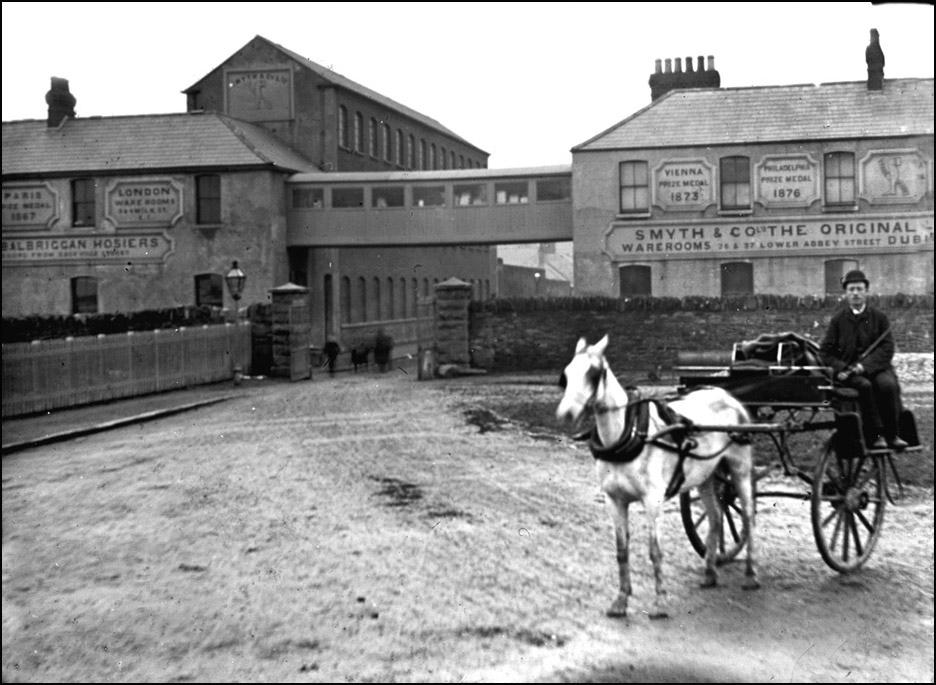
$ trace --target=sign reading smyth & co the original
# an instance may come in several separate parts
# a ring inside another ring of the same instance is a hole
[[[743,256],[794,256],[798,254],[832,254],[905,249],[910,250],[933,249],[933,214],[914,213],[896,216],[834,217],[798,218],[778,220],[714,221],[687,223],[630,224],[612,223],[605,235],[605,251],[614,260],[653,260],[712,257],[718,255]]]
[[[118,235],[110,234],[56,235],[13,237],[4,236],[2,240],[2,264],[4,268],[16,266],[46,266],[84,262],[96,264],[119,263],[163,263],[174,248],[173,240],[165,234],[144,234],[122,233]]]
[[[654,204],[666,210],[701,210],[714,202],[713,185],[714,169],[707,161],[699,160],[665,161],[653,170]]]
[[[105,190],[105,217],[118,228],[155,227],[172,227],[182,216],[183,211],[182,198],[182,185],[170,178],[154,178],[150,179],[117,180]]]
[[[757,201],[768,207],[790,207],[797,206],[806,207],[819,198],[819,164],[806,154],[784,156],[765,156],[756,167]]]
[[[58,201],[57,194],[52,187],[44,183],[2,184],[2,225],[4,229],[45,229],[51,227],[59,218]]]

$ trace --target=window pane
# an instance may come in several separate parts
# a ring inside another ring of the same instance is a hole
[[[203,305],[223,307],[223,277],[218,274],[200,274],[195,277],[196,301],[196,305],[201,306]]]
[[[97,279],[89,277],[76,277],[71,279],[72,303],[72,313],[98,313],[97,292]]]
[[[72,214],[73,226],[95,226],[95,182],[91,179],[77,179],[72,182],[72,192],[73,196],[72,205]]]
[[[721,265],[721,292],[722,296],[749,294],[753,294],[753,267],[750,263],[734,262],[732,263],[726,263]]]
[[[639,265],[623,266],[619,269],[620,285],[620,297],[648,296],[652,294],[651,269],[649,266]]]
[[[377,208],[396,207],[404,207],[404,188],[400,186],[398,187],[390,187],[374,188],[372,191],[372,197],[373,207]]]
[[[417,186],[413,188],[413,203],[414,207],[445,207],[445,191],[444,186]]]
[[[294,188],[292,195],[292,204],[293,208],[321,208],[323,205],[323,188]]]
[[[479,205],[487,204],[486,193],[486,185],[482,184],[473,184],[469,185],[458,185],[454,186],[455,206]]]
[[[558,179],[545,179],[536,181],[536,187],[537,201],[542,201],[565,200],[571,199],[571,180],[567,178],[562,178]]]
[[[620,212],[646,212],[649,208],[648,166],[646,161],[629,161],[620,163],[619,168],[621,190],[620,195]]]
[[[196,183],[197,223],[221,223],[221,206],[220,177],[216,175],[206,175],[197,177]]]
[[[363,188],[332,188],[332,207],[337,208],[362,208],[364,205],[364,192]]]
[[[528,183],[525,181],[521,182],[501,182],[495,184],[495,200],[496,204],[524,204],[528,202]]]

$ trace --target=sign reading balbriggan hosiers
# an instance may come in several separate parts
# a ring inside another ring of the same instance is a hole
[[[169,178],[118,180],[105,190],[105,217],[117,227],[171,227],[182,217],[182,188],[179,183]]]
[[[98,234],[8,237],[4,236],[2,240],[2,264],[4,268],[18,266],[34,267],[61,264],[73,264],[77,262],[96,264],[121,263],[163,263],[173,250],[174,244],[171,238],[162,233],[144,234],[123,233],[119,234]]]

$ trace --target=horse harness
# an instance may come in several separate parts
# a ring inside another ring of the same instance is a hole
[[[625,412],[625,425],[620,438],[616,443],[608,446],[601,445],[596,426],[581,438],[588,440],[590,450],[594,458],[613,463],[625,463],[635,460],[648,444],[675,452],[678,459],[676,467],[665,492],[665,498],[669,499],[677,493],[685,481],[684,464],[686,458],[705,460],[716,458],[729,447],[731,443],[749,444],[750,440],[745,434],[728,433],[728,442],[713,454],[701,455],[693,452],[699,443],[689,435],[693,428],[693,421],[672,409],[664,398],[642,398],[636,388],[627,388],[628,402]],[[650,405],[655,405],[658,415],[667,427],[648,438]]]

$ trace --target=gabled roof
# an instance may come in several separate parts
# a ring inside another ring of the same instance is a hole
[[[169,114],[65,119],[61,126],[49,128],[45,120],[2,122],[2,175],[140,171],[164,169],[238,167],[269,167],[293,172],[315,170],[316,166],[260,127],[216,113]]]
[[[490,154],[466,140],[449,129],[436,120],[397,102],[309,59],[262,36],[258,35],[254,39],[260,39],[282,52],[326,81],[371,100],[387,108],[395,111],[423,125],[436,130],[484,154]],[[193,89],[198,84],[194,84],[182,92],[187,93]]]
[[[624,149],[736,144],[826,139],[849,139],[934,134],[933,109],[934,79],[886,79],[882,91],[868,91],[866,81],[827,84],[715,89],[687,89],[673,90],[628,118],[589,140],[572,148],[572,152]]]

